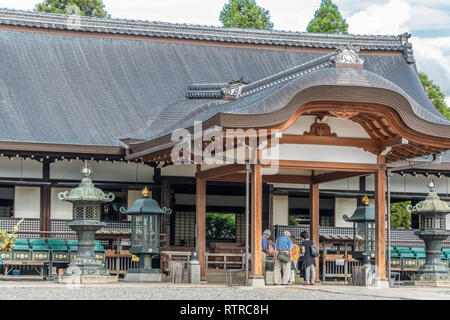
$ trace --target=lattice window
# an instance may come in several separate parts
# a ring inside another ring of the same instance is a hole
[[[73,213],[73,219],[76,220],[83,219],[84,217],[84,208],[82,207],[75,207]]]
[[[94,207],[88,206],[86,207],[84,207],[84,218],[86,219],[90,219],[90,220],[94,219],[95,216]]]
[[[181,212],[177,211],[175,217],[175,246],[195,246],[195,230],[196,216],[195,212]]]

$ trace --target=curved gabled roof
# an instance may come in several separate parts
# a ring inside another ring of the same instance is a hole
[[[430,102],[421,86],[413,61],[408,35],[387,36],[333,35],[254,30],[246,30],[164,23],[81,17],[77,25],[66,24],[69,16],[10,10],[0,10],[0,46],[2,50],[0,57],[0,109],[2,116],[0,120],[0,141],[68,144],[72,145],[121,146],[120,138],[133,138],[147,140],[154,139],[180,128],[193,125],[193,121],[205,121],[215,116],[234,113],[241,114],[271,97],[286,98],[293,79],[263,89],[231,102],[220,99],[190,99],[185,96],[189,88],[200,88],[195,84],[212,84],[214,91],[225,83],[242,78],[250,83],[248,88],[267,83],[314,61],[322,61],[332,48],[351,43],[360,47],[365,70],[386,80],[410,101],[416,115],[426,122],[448,124]],[[138,38],[114,38],[117,34],[143,36]],[[179,38],[198,42],[178,42]],[[223,46],[232,42],[235,46]],[[64,31],[55,34],[54,30]]]

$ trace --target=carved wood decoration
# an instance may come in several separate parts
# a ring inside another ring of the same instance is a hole
[[[337,137],[336,133],[331,133],[331,130],[327,123],[323,123],[317,122],[313,124],[312,124],[309,132],[305,131],[303,134],[303,135],[310,136],[324,136]]]
[[[330,111],[330,114],[335,116],[339,118],[346,119],[348,119],[359,114],[359,112],[354,112],[336,111]]]

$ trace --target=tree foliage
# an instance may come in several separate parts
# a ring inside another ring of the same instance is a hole
[[[407,211],[407,206],[411,204],[411,201],[405,201],[403,202],[391,203],[391,228],[397,229],[400,228],[411,228],[411,213]]]
[[[450,112],[447,105],[445,101],[445,96],[438,85],[434,84],[432,80],[430,80],[426,74],[422,72],[419,72],[419,77],[423,87],[429,98],[438,111],[442,114],[448,119],[450,120]]]
[[[210,239],[236,239],[236,225],[235,216],[236,215],[232,214],[207,213],[206,218],[206,237]]]
[[[83,16],[97,17],[101,18],[108,17],[108,15],[104,8],[103,0],[45,0],[42,2],[37,4],[35,9],[40,12],[45,12],[63,14],[79,14]]]
[[[268,10],[258,6],[254,0],[229,0],[228,4],[225,4],[219,18],[224,27],[246,28],[263,29],[268,30],[273,29],[273,24],[270,20],[270,14]]]
[[[330,0],[322,0],[319,9],[315,11],[314,17],[309,23],[307,27],[307,32],[321,33],[348,34],[348,25],[343,17],[339,11],[337,5]]]

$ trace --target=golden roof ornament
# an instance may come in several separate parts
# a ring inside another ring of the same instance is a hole
[[[361,201],[364,205],[368,205],[369,204],[369,200],[366,194],[362,199]]]
[[[146,186],[142,189],[141,193],[143,196],[144,197],[149,197],[150,193],[150,192],[147,186]]]

